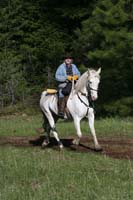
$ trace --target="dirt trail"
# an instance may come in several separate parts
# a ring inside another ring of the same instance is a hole
[[[101,145],[103,149],[101,152],[96,152],[94,148],[93,141],[91,137],[84,137],[81,139],[81,143],[79,146],[73,145],[72,144],[73,137],[66,137],[61,139],[64,145],[64,147],[70,150],[77,152],[95,153],[108,156],[115,158],[122,159],[133,159],[133,139],[125,138],[127,137],[122,138],[116,137],[102,137],[98,138],[99,142]],[[32,136],[34,137],[26,136],[21,136],[15,137],[17,136],[13,136],[7,137],[9,136],[2,137],[1,135],[0,140],[0,146],[4,146],[9,145],[19,147],[37,147],[37,146],[41,147],[42,141],[43,143],[44,137],[42,136]],[[57,148],[57,144],[54,138],[51,138],[51,144],[47,147],[49,148],[53,148],[53,149]]]

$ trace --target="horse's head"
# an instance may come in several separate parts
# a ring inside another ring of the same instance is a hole
[[[87,71],[83,74],[82,75],[78,81],[77,82],[75,86],[75,93],[76,93],[80,92],[89,96],[90,96],[90,97],[93,101],[97,99],[98,97],[98,87],[100,80],[100,75],[101,69],[100,67],[97,71],[93,69],[88,69],[88,71]]]
[[[98,97],[98,88],[100,80],[100,75],[101,69],[100,67],[97,71],[93,69],[88,69],[88,92],[90,95],[92,100],[95,101]]]

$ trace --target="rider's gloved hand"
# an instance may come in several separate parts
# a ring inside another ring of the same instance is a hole
[[[66,78],[70,81],[74,80],[74,81],[78,80],[78,75],[72,75],[74,76],[69,76]]]
[[[70,81],[74,80],[73,79],[73,76],[69,76],[66,78]]]
[[[73,77],[73,81],[74,79],[75,81],[78,80],[78,75],[74,75]]]

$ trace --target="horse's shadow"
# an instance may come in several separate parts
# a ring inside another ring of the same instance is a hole
[[[81,145],[81,142],[78,146],[73,144],[72,141],[74,140],[71,138],[65,138],[61,139],[61,141],[66,149],[79,152],[86,152],[91,151],[95,152],[96,151],[95,148],[88,146],[87,146],[82,143]],[[45,136],[41,136],[38,138],[33,140],[29,140],[30,145],[35,146],[42,146],[43,141],[47,138]],[[50,137],[50,142],[45,148],[59,149],[58,144],[54,137]]]

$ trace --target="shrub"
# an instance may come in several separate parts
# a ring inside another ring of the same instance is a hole
[[[103,105],[103,109],[106,114],[110,116],[114,116],[117,115],[123,117],[129,116],[133,115],[133,97],[126,97],[122,98],[116,101],[114,101],[109,104],[107,104]]]

